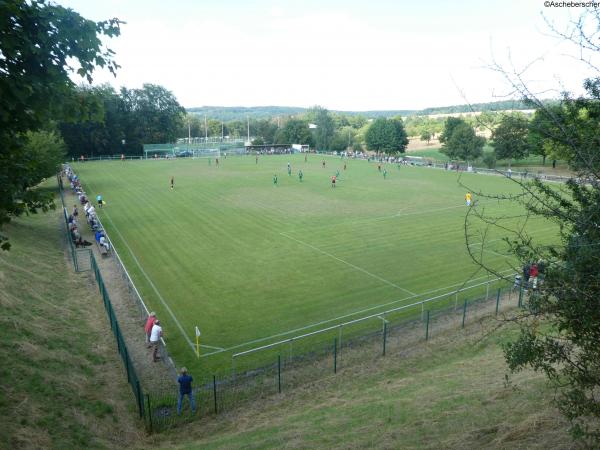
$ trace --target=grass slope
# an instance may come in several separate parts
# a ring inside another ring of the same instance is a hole
[[[4,330],[0,334],[0,418],[0,448],[122,448],[137,440],[140,432],[136,423],[133,397],[129,389],[104,310],[96,289],[87,275],[76,275],[64,253],[62,216],[60,211],[16,219],[5,229],[11,239],[12,249],[8,252],[0,252],[0,327]]]
[[[365,309],[377,310],[377,305],[396,306],[450,290],[478,270],[467,254],[464,242],[465,188],[458,185],[456,174],[424,168],[387,166],[388,176],[385,180],[374,163],[350,160],[346,171],[340,158],[326,158],[327,166],[323,169],[321,156],[295,156],[261,157],[257,165],[254,157],[231,157],[222,160],[219,167],[205,159],[193,160],[91,163],[75,165],[89,193],[102,193],[109,205],[100,212],[102,219],[145,299],[162,317],[171,353],[180,364],[194,365],[195,357],[189,345],[196,325],[202,329],[203,354],[214,350],[210,346],[243,350],[270,336],[290,337],[287,331],[300,328],[305,332],[343,320],[338,317],[359,317]],[[462,179],[471,189],[510,192],[516,187],[503,178],[464,174]],[[487,263],[509,271],[511,259],[503,256],[499,240],[485,256]],[[205,359],[198,368],[210,371],[230,363],[231,352],[218,359]],[[552,237],[550,225],[533,221],[529,224],[539,237]],[[507,206],[491,203],[485,208],[500,215],[510,212]],[[331,189],[329,179],[338,170],[342,173],[337,188]],[[300,168],[306,176],[301,184],[295,175]],[[175,176],[175,190],[168,189],[169,177]],[[292,162],[293,176],[286,175],[287,161]],[[278,187],[272,184],[273,173],[279,175]]]
[[[466,330],[436,337],[403,353],[373,360],[283,395],[261,399],[241,410],[201,420],[163,435],[144,436],[135,420],[135,409],[96,288],[88,276],[74,274],[64,252],[61,217],[57,212],[18,219],[6,228],[14,245],[10,253],[0,253],[0,302],[3,312],[1,316],[0,353],[3,362],[0,368],[0,448],[257,448],[504,448],[571,448],[565,425],[549,404],[552,395],[539,377],[527,372],[518,375],[508,388],[503,382],[504,364],[497,344],[511,337],[515,331],[508,328],[499,334],[485,335],[489,326],[470,325]]]
[[[527,371],[512,377],[509,385],[504,382],[505,364],[498,344],[514,336],[515,329],[508,327],[490,336],[486,334],[496,322],[487,319],[482,326],[475,323],[462,332],[455,331],[418,346],[400,355],[389,355],[362,366],[344,370],[337,375],[276,398],[262,400],[237,413],[216,419],[207,419],[187,429],[183,438],[179,432],[159,438],[162,445],[185,449],[357,448],[448,449],[561,449],[574,448],[567,430],[568,426],[551,405],[553,395],[540,376]]]

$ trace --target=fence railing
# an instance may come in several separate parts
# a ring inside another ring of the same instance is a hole
[[[111,250],[109,254],[113,259],[118,270],[128,289],[130,295],[134,300],[138,308],[140,319],[144,320],[148,318],[150,311],[146,305],[142,297],[125,266],[114,244],[99,217],[97,217],[98,222],[103,230],[106,238],[108,240]],[[167,349],[167,343],[161,336],[159,347],[159,351],[161,359],[167,366],[173,377],[176,377],[176,366]]]
[[[143,392],[140,380],[130,357],[128,349],[116,316],[99,268],[95,256],[91,252],[91,264],[95,279],[97,283],[108,317],[113,333],[116,339],[118,351],[121,357],[127,373],[127,379],[135,396],[140,419],[145,417]]]
[[[130,160],[142,160],[145,158],[140,155],[125,155],[124,158],[120,155],[107,155],[89,156],[85,156],[83,160],[80,158],[76,158],[78,159],[72,158],[71,163],[84,163],[90,161],[95,161],[118,160],[123,160],[121,159]]]
[[[128,380],[132,387],[140,415],[151,433],[187,423],[198,418],[230,410],[337,373],[346,367],[365,363],[375,365],[384,357],[401,356],[403,352],[447,329],[464,327],[470,322],[486,315],[493,315],[512,307],[522,307],[525,301],[523,291],[516,293],[513,286],[508,286],[506,280],[490,280],[377,313],[260,347],[233,354],[231,370],[215,373],[194,374],[194,395],[197,409],[193,415],[189,403],[185,397],[181,415],[177,412],[179,395],[175,383],[144,391],[130,358],[96,258],[91,253],[90,260],[117,342],[118,349],[127,371]],[[148,316],[148,309],[125,266],[112,240],[107,235],[112,251],[112,256],[138,305],[141,317]],[[163,340],[161,351],[166,353],[166,345]]]
[[[66,238],[68,243],[70,256],[71,255],[75,271],[80,272],[90,271],[91,269],[90,259],[91,251],[89,248],[77,248],[73,241],[71,234],[69,230],[68,221],[68,213],[67,209],[63,205],[63,215],[65,220],[66,230]]]
[[[118,351],[123,361],[125,367],[127,379],[131,387],[135,397],[140,419],[145,417],[145,412],[143,398],[143,392],[140,380],[130,357],[128,349],[124,339],[108,293],[95,257],[93,253],[90,249],[75,249],[73,243],[70,231],[68,225],[68,214],[64,198],[62,179],[59,174],[58,181],[59,191],[63,208],[63,213],[65,220],[65,228],[70,250],[73,260],[73,264],[76,272],[80,272],[81,263],[79,255],[85,254],[90,268],[87,270],[92,270],[105,306],[111,327],[116,339]],[[86,252],[79,252],[79,250],[86,250]]]
[[[412,311],[419,310],[422,320],[425,316],[425,308],[431,311],[442,309],[453,303],[454,311],[458,308],[459,295],[461,300],[466,299],[468,292],[480,288],[486,288],[486,297],[489,296],[490,288],[495,289],[495,284],[500,283],[504,284],[507,277],[511,278],[514,274],[510,274],[502,279],[498,278],[462,287],[452,291],[430,297],[407,304],[381,311],[303,334],[236,353],[232,355],[232,367],[235,375],[236,359],[267,351],[274,348],[293,345],[303,347],[302,342],[313,338],[321,334],[325,334],[333,331],[337,332],[338,342],[340,346],[349,333],[357,334],[369,322],[375,322],[383,328],[389,323],[391,317],[404,317]]]
[[[506,284],[481,294],[478,298],[463,298],[457,304],[455,296],[448,296],[445,308],[417,310],[410,315],[395,315],[388,313],[386,317],[374,315],[354,322],[362,326],[340,338],[338,326],[313,336],[310,345],[302,346],[290,339],[268,346],[270,352],[258,349],[233,355],[238,364],[234,373],[219,373],[194,376],[196,412],[192,414],[189,402],[184,398],[182,413],[177,413],[178,393],[172,388],[146,393],[146,405],[152,429],[158,431],[190,422],[196,418],[232,410],[249,403],[263,400],[299,386],[335,375],[345,368],[366,364],[376,367],[384,357],[401,357],[403,353],[451,328],[463,328],[477,319],[500,314],[510,308],[522,307],[524,303],[524,292]],[[261,359],[253,358],[248,365],[238,360],[255,352],[262,351]]]

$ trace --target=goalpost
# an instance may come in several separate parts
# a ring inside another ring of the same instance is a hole
[[[145,159],[162,158],[171,158],[175,156],[175,145],[171,144],[144,144],[144,155]]]

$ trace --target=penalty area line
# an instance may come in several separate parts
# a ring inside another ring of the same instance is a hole
[[[386,284],[402,291],[410,295],[416,296],[417,294],[398,285],[392,282],[370,272],[364,269],[335,256],[335,255],[324,251],[310,244],[292,237],[285,233],[281,232],[279,234],[287,238],[310,248],[320,253],[338,261],[349,266],[374,278]]]
[[[318,327],[330,323],[385,307],[389,306],[421,296],[431,294],[451,288],[461,286],[465,282],[461,282],[446,286],[422,292],[423,293],[377,305],[361,310],[356,311],[340,316],[286,331],[266,337],[256,339],[229,347],[221,351],[217,351],[200,355],[201,358],[245,347],[302,331]],[[475,282],[485,279],[488,275],[475,278],[470,280],[469,283]],[[512,269],[508,269],[498,272],[503,274],[512,271]],[[453,291],[443,294],[445,295],[455,293]],[[466,286],[468,288],[473,286]]]

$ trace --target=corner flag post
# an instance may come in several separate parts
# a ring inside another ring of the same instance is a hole
[[[201,333],[198,327],[196,325],[195,329],[196,341],[196,354],[198,359],[200,355],[199,345],[200,347],[199,341],[201,334]]]

